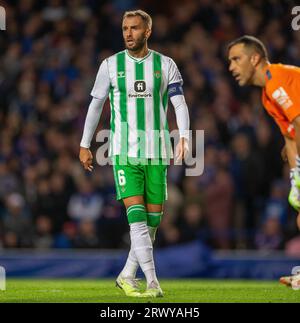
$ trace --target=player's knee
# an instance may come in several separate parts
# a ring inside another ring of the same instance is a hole
[[[147,216],[145,206],[141,204],[134,204],[136,205],[132,205],[127,208],[127,215],[128,223],[130,224],[140,222],[146,222],[147,220]]]

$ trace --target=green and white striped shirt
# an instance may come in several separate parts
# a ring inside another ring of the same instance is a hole
[[[168,158],[172,155],[167,120],[168,86],[177,83],[183,84],[181,75],[174,61],[170,58],[150,49],[146,56],[140,59],[135,58],[129,55],[128,51],[124,50],[104,60],[100,66],[94,86],[91,93],[93,97],[101,99],[109,95],[111,111],[111,132],[109,156],[122,155],[130,157],[153,158]]]

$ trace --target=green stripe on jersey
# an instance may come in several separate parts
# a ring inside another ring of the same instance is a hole
[[[137,98],[136,101],[137,121],[138,132],[140,130],[142,130],[138,133],[139,137],[139,141],[138,156],[139,157],[145,158],[145,146],[146,142],[145,133],[145,99],[143,98]],[[135,81],[144,80],[144,62],[140,63],[136,62],[135,65]]]
[[[110,98],[111,114],[110,125],[112,132],[115,132],[115,115],[114,98],[114,89],[111,85],[110,90]]]
[[[125,51],[124,51],[117,54],[117,71],[118,87],[120,94],[120,102],[121,126],[121,155],[126,156],[128,151],[128,136],[127,113],[127,100],[126,77],[125,55]]]
[[[110,95],[109,93],[111,111],[110,122],[110,129],[111,127],[110,136],[110,147],[111,153],[113,156],[113,149],[114,151],[113,142],[113,138],[115,131],[115,114],[114,97],[114,90],[112,86],[110,88]]]
[[[159,158],[160,156],[161,158],[161,145],[160,134],[160,109],[161,99],[160,95],[161,89],[161,82],[162,74],[161,61],[161,57],[158,53],[154,52],[153,53],[153,74],[154,80],[153,93],[154,115],[154,119],[155,141],[155,156]]]

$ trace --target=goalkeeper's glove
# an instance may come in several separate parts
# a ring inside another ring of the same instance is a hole
[[[296,159],[296,168],[294,170],[294,176],[292,177],[294,177],[296,188],[297,186],[300,190],[300,158],[297,154]],[[292,168],[291,171],[293,170]]]
[[[300,173],[298,173],[298,167],[290,170],[290,174],[291,186],[290,192],[288,198],[288,200],[291,206],[297,211],[299,211],[300,209]]]

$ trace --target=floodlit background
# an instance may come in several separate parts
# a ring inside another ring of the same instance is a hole
[[[96,167],[92,174],[85,174],[78,160],[79,145],[86,113],[91,98],[90,93],[100,62],[105,58],[123,49],[121,22],[124,11],[139,8],[148,12],[153,17],[153,32],[149,42],[149,47],[173,58],[181,71],[184,81],[184,92],[189,109],[192,129],[203,129],[205,133],[205,172],[200,177],[184,177],[184,166],[170,166],[168,173],[168,200],[165,205],[164,217],[157,236],[156,249],[170,247],[175,256],[185,246],[197,245],[204,253],[213,250],[263,250],[269,253],[280,250],[287,255],[300,255],[300,236],[296,228],[295,213],[287,203],[289,187],[289,168],[279,158],[283,142],[277,127],[264,111],[260,99],[260,89],[238,87],[229,73],[225,46],[235,38],[244,34],[257,35],[266,45],[272,62],[300,65],[300,31],[293,31],[291,26],[293,1],[191,0],[138,1],[54,0],[45,1],[31,0],[13,1],[0,1],[6,12],[6,31],[0,31],[0,245],[5,256],[7,249],[31,248],[43,250],[91,248],[99,252],[105,249],[129,249],[128,227],[125,210],[120,203],[116,202],[112,169],[108,166]],[[109,128],[110,110],[107,102],[99,124],[99,130]],[[170,104],[169,121],[171,130],[176,128],[175,115]],[[94,156],[99,146],[94,139],[92,149]],[[190,252],[192,258],[197,249]]]

